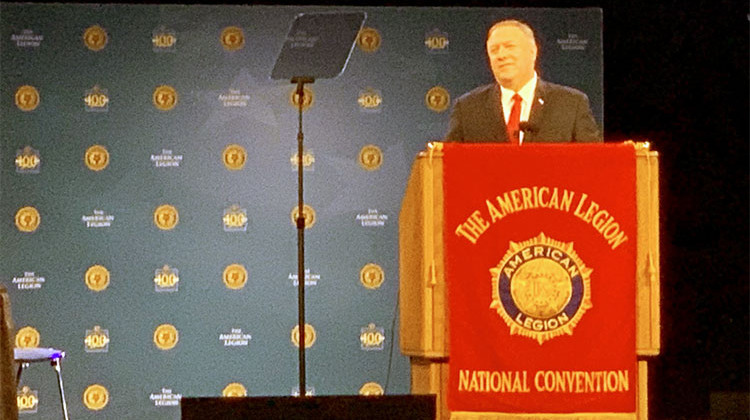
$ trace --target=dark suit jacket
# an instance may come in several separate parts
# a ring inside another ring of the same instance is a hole
[[[544,81],[538,79],[536,90],[528,122],[529,129],[524,132],[524,143],[531,142],[602,142],[600,132],[591,112],[587,96],[578,90]],[[449,131],[444,141],[467,142],[508,142],[505,120],[502,111],[499,86],[494,83],[476,88],[457,99],[452,111]]]

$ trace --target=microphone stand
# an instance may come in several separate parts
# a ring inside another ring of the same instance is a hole
[[[304,251],[305,246],[304,237],[305,224],[304,209],[303,182],[303,146],[304,142],[303,125],[304,84],[309,83],[314,83],[314,79],[306,77],[293,77],[290,82],[297,85],[298,107],[297,164],[298,176],[298,214],[296,222],[297,231],[298,265],[298,315],[299,349],[298,353],[299,363],[299,391],[300,397],[306,396],[305,334],[305,274]]]

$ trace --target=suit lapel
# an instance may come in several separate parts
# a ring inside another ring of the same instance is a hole
[[[498,84],[494,84],[492,88],[488,90],[487,107],[486,109],[490,110],[490,125],[489,123],[491,139],[487,140],[498,142],[508,142],[506,125],[501,104],[501,92]]]
[[[546,84],[543,80],[538,79],[532,104],[528,122],[531,127],[535,127],[533,131],[524,133],[524,142],[532,142],[537,140],[540,129],[540,125],[544,120],[543,116],[547,99],[546,94],[547,91]]]

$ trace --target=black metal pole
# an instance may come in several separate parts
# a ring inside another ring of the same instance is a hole
[[[302,397],[306,396],[306,375],[305,346],[305,271],[304,254],[305,244],[304,240],[305,220],[304,214],[303,151],[304,140],[303,127],[303,119],[304,83],[313,83],[315,79],[299,77],[292,79],[292,83],[297,84],[298,110],[298,133],[297,137],[298,149],[297,153],[298,187],[298,214],[296,222],[297,232],[298,258],[298,315],[299,349],[298,353],[299,363],[299,395]]]

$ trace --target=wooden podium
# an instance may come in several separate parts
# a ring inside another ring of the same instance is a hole
[[[444,143],[428,143],[426,150],[420,152],[414,162],[401,208],[399,222],[400,260],[400,350],[411,359],[411,393],[416,394],[437,394],[437,419],[464,418],[480,418],[450,412],[447,402],[449,372],[448,368],[451,358],[449,329],[448,296],[446,283],[444,227],[444,208],[452,204],[444,201],[443,169]],[[657,356],[660,350],[659,215],[659,171],[658,153],[649,149],[649,143],[629,143],[635,151],[637,240],[636,275],[633,280],[636,286],[635,319],[637,367],[636,372],[636,411],[627,418],[648,419],[648,381],[647,358]],[[519,414],[518,419],[529,418]]]

